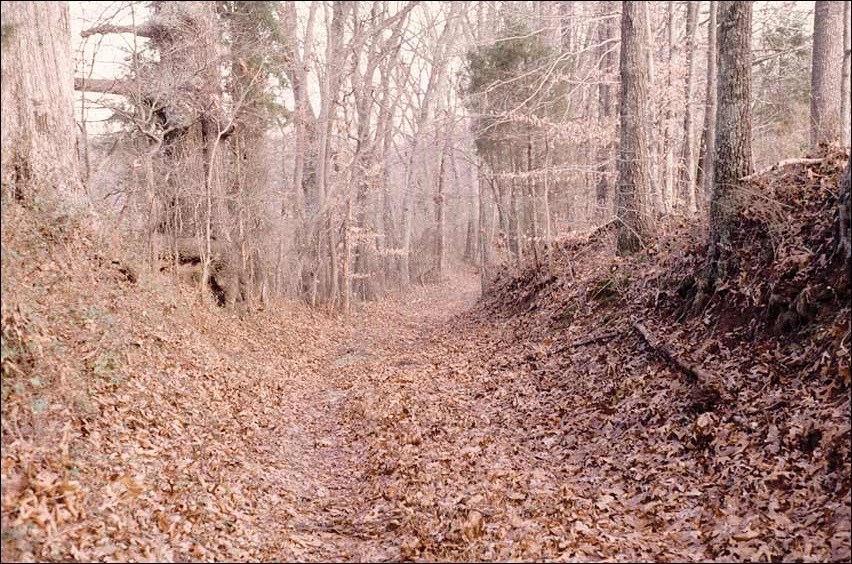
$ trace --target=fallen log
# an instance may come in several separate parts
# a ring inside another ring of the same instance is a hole
[[[687,376],[688,380],[694,383],[701,383],[709,385],[715,380],[710,373],[699,367],[680,359],[668,346],[657,338],[645,327],[640,323],[636,322],[631,325],[643,338],[648,345],[660,356],[683,372]]]

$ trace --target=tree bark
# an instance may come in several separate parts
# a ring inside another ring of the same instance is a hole
[[[437,183],[437,193],[435,198],[436,208],[436,275],[438,283],[442,280],[443,276],[445,236],[444,195],[444,182],[445,170],[446,148],[442,147],[441,151]]]
[[[852,63],[852,5],[848,2],[844,2],[843,45],[843,61],[841,77],[841,144],[847,148],[852,145],[852,139],[850,139],[850,129],[852,126],[852,113],[850,110],[850,89],[852,86],[850,83],[850,63]]]
[[[545,227],[545,247],[547,255],[548,267],[549,272],[552,271],[553,264],[552,233],[552,226],[550,204],[550,188],[549,177],[550,155],[550,147],[547,134],[546,132],[544,142],[545,143],[544,164],[545,171],[544,178],[543,196]]]
[[[642,239],[649,230],[646,204],[651,185],[648,169],[648,153],[646,131],[648,83],[648,46],[645,32],[648,22],[648,3],[644,1],[623,2],[620,69],[622,84],[622,93],[619,110],[621,133],[618,168],[619,172],[616,212],[620,220],[618,232],[618,252],[623,253],[635,252],[642,244]]]
[[[598,103],[599,111],[598,116],[602,126],[608,129],[614,113],[612,86],[608,82],[615,71],[615,50],[612,44],[615,39],[615,18],[606,16],[613,10],[612,2],[600,2],[600,17],[604,18],[598,24],[598,41],[600,45],[599,63],[600,81],[598,88]],[[606,163],[610,158],[614,148],[614,142],[602,143],[598,150],[598,176],[596,188],[596,215],[600,218],[610,214],[612,209],[607,209],[607,205],[610,200],[610,181],[606,174],[611,169]]]
[[[313,218],[317,231],[319,231],[323,222],[322,213],[328,203],[331,140],[335,107],[342,79],[341,56],[343,45],[344,22],[350,3],[337,0],[332,3],[332,17],[326,49],[326,70],[320,87],[321,91],[317,168],[317,194],[320,204],[317,210],[317,216]],[[334,307],[339,295],[337,237],[332,211],[328,211],[325,223],[329,239],[328,271],[329,289],[328,302]]]
[[[675,198],[675,145],[674,104],[670,102],[666,106],[664,121],[663,144],[665,151],[666,164],[662,198],[663,208],[657,211],[665,213],[673,206]],[[673,77],[674,62],[677,50],[675,46],[675,34],[674,1],[670,0],[667,3],[667,43],[668,51],[667,55],[669,62],[666,66],[667,73],[666,88],[667,95],[673,100],[675,88]],[[649,51],[653,45],[653,39],[650,39],[648,45]]]
[[[490,244],[490,239],[486,234],[486,219],[485,215],[483,181],[481,174],[478,171],[475,175],[477,201],[478,228],[479,236],[480,272],[480,286],[481,296],[487,292],[489,279],[489,262],[488,251]]]
[[[706,206],[712,192],[714,177],[714,168],[713,153],[715,149],[715,134],[717,107],[717,66],[716,55],[718,2],[714,0],[710,2],[708,28],[707,64],[705,99],[705,110],[701,151],[696,184],[702,186],[703,198],[702,207]]]
[[[351,272],[352,254],[351,233],[352,229],[351,225],[352,221],[352,199],[349,194],[346,199],[346,204],[343,228],[343,270],[342,309],[345,316],[348,316],[350,312],[351,294],[352,289]]]
[[[719,3],[718,58],[718,86],[717,91],[718,109],[715,145],[715,178],[710,210],[711,243],[710,252],[711,259],[709,277],[711,284],[719,277],[723,278],[731,274],[729,266],[732,233],[736,210],[733,196],[742,179],[752,172],[751,127],[751,36],[752,2],[723,1]]]
[[[811,145],[815,147],[820,143],[839,141],[840,133],[843,49],[844,2],[836,1],[815,1],[811,84]]]
[[[40,188],[50,186],[65,204],[78,205],[83,195],[78,169],[73,104],[72,58],[69,27],[68,2],[4,2],[2,12],[2,79],[0,89],[0,146],[2,150],[2,182],[16,197],[24,199]]]
[[[648,214],[654,213],[656,215],[666,213],[666,191],[665,171],[661,172],[660,161],[660,150],[664,148],[660,141],[660,134],[659,127],[660,111],[652,104],[646,104],[645,117],[647,142],[649,158],[648,168],[650,192],[647,196],[646,205]],[[645,57],[647,64],[647,86],[646,91],[655,91],[656,71],[652,47],[654,43],[654,33],[652,29],[649,5],[648,9],[649,15],[645,19],[643,33],[644,31]]]
[[[685,89],[685,107],[683,132],[684,138],[681,159],[679,198],[689,213],[694,213],[696,209],[694,148],[693,113],[692,104],[694,96],[696,67],[695,42],[697,24],[698,2],[687,2],[686,40],[686,52],[688,71]]]
[[[169,33],[169,29],[165,26],[159,25],[153,21],[137,26],[105,24],[84,30],[79,34],[83,39],[98,34],[119,34],[121,33],[134,34],[141,37],[152,38],[158,38]]]

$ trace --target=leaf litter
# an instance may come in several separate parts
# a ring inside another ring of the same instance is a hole
[[[414,560],[685,561],[848,561],[850,557],[850,466],[849,289],[831,245],[841,155],[828,154],[822,162],[767,173],[751,181],[785,208],[799,210],[782,228],[775,225],[775,208],[744,207],[739,277],[702,297],[703,235],[695,226],[677,226],[647,245],[646,252],[632,259],[614,257],[608,229],[563,240],[551,265],[532,266],[516,275],[501,274],[484,300],[471,273],[358,308],[349,322],[295,305],[239,316],[198,300],[194,288],[174,288],[153,275],[123,276],[110,261],[94,260],[99,243],[83,229],[49,233],[22,209],[4,208],[3,263],[3,376],[2,532],[4,561]],[[707,378],[689,378],[634,329],[638,323],[683,363],[700,367]]]

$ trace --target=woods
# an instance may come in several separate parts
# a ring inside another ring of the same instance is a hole
[[[151,270],[196,266],[199,288],[228,307],[255,308],[282,297],[296,298],[329,311],[349,311],[351,303],[375,300],[416,283],[441,280],[448,265],[469,263],[480,270],[483,288],[494,270],[542,260],[564,234],[618,220],[621,250],[636,251],[648,235],[679,217],[710,217],[715,247],[725,231],[721,202],[734,175],[714,183],[716,161],[737,162],[735,174],[745,176],[752,159],[741,139],[717,143],[717,131],[750,137],[748,120],[717,113],[716,44],[728,46],[729,36],[717,38],[716,3],[657,6],[600,4],[439,4],[257,3],[120,4],[78,31],[79,63],[89,70],[74,77],[81,132],[73,150],[82,155],[70,176],[81,178],[98,210],[119,217],[127,239],[145,241],[139,252]],[[842,81],[844,10],[839,2],[818,2],[814,9],[808,141],[802,137],[802,124],[770,108],[775,103],[762,86],[800,46],[785,26],[773,28],[774,7],[761,8],[760,54],[743,44],[733,56],[719,51],[726,105],[753,95],[729,74],[732,63],[748,66],[761,90],[754,107],[758,127],[788,141],[798,126],[801,146],[840,140],[849,81]],[[98,49],[123,58],[122,72],[105,78]],[[760,166],[770,165],[772,140],[761,135],[755,158]],[[69,104],[68,80],[54,99]],[[110,116],[99,124],[87,123],[89,114]],[[10,79],[8,103],[12,105],[15,85],[23,81]],[[9,63],[8,75],[30,67]],[[668,40],[664,50],[653,39],[662,33]],[[196,253],[187,254],[185,242],[195,239]],[[221,280],[212,280],[215,261]]]
[[[147,1],[2,3],[2,24],[2,503],[3,561],[227,561],[848,560],[850,556],[850,271],[850,6],[842,2],[697,2]]]

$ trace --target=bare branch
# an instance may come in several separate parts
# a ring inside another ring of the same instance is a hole
[[[135,81],[120,79],[93,79],[81,77],[75,77],[74,82],[74,88],[79,91],[86,92],[93,92],[126,96],[132,96],[135,92]]]
[[[124,33],[133,34],[143,37],[152,38],[160,36],[167,32],[167,29],[161,25],[148,22],[138,26],[118,25],[106,24],[83,30],[80,35],[84,38],[99,34],[117,34]]]

